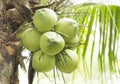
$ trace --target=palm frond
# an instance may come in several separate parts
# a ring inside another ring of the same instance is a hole
[[[118,59],[118,45],[120,30],[120,11],[120,7],[115,5],[112,5],[96,4],[87,3],[85,4],[74,6],[69,7],[65,9],[64,10],[61,15],[63,18],[64,16],[69,17],[74,19],[80,24],[79,27],[79,33],[81,37],[81,42],[85,43],[77,48],[77,53],[79,54],[79,58],[80,62],[79,66],[75,73],[73,75],[73,81],[75,78],[77,72],[78,74],[80,70],[81,71],[88,76],[91,77],[95,73],[92,73],[94,68],[98,69],[98,72],[100,72],[100,77],[102,77],[102,83],[105,83],[106,77],[109,71],[110,73],[108,74],[117,73],[120,71],[117,67],[118,67]],[[97,65],[98,65],[98,67],[94,67]],[[94,61],[96,62],[93,62]]]

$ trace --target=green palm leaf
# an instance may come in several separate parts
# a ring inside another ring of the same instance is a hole
[[[83,44],[85,45],[80,45],[78,49],[77,47],[77,52],[79,55],[80,60],[79,58],[80,62],[81,60],[80,65],[81,66],[81,62],[82,62],[83,66],[78,68],[78,70],[82,71],[88,76],[92,77],[93,73],[92,74],[94,66],[93,62],[96,57],[99,58],[95,60],[98,60],[98,66],[100,74],[103,80],[102,83],[105,83],[107,71],[109,71],[112,73],[116,73],[116,67],[119,65],[116,65],[117,61],[118,61],[117,54],[118,46],[118,42],[119,38],[118,37],[120,30],[120,24],[119,26],[120,20],[120,7],[118,6],[112,5],[96,4],[86,3],[88,4],[83,4],[78,6],[78,5],[73,8],[69,7],[69,9],[72,9],[74,10],[70,11],[70,10],[68,11],[73,14],[71,14],[67,13],[68,17],[72,18],[78,21],[79,25],[80,23],[79,31],[81,38],[81,42],[85,43]],[[75,80],[75,74],[79,72],[77,71],[73,74],[73,80]],[[66,9],[62,16],[66,15],[66,13],[65,12],[69,10],[68,9]],[[90,41],[91,39],[92,36],[93,38],[92,42]],[[84,39],[85,38],[84,42],[82,39]],[[109,66],[108,64],[109,62]],[[95,49],[96,48],[98,49]],[[89,50],[89,53],[88,52]],[[89,58],[88,56],[89,55]]]

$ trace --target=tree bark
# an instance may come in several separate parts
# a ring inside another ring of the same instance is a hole
[[[0,11],[0,84],[19,84],[18,73],[18,64],[23,64],[23,66],[24,66],[21,54],[21,49],[20,40],[16,38],[14,33],[20,26],[20,25],[26,21],[30,21],[31,19],[31,15],[30,11],[26,6],[25,4],[17,4],[20,2],[12,2],[12,5],[10,1],[15,1],[13,0],[3,0],[1,1],[0,2],[0,8],[1,6]],[[26,13],[30,13],[28,14],[26,16]],[[27,1],[25,0],[20,0],[23,1]],[[27,16],[29,17],[24,17]]]
[[[11,34],[8,26],[3,26],[5,25],[4,23],[1,25],[4,25],[0,27],[0,84],[19,84],[18,75],[18,63],[19,65],[18,57],[18,53],[17,53],[19,50],[19,41],[15,40],[12,40],[12,37],[9,37],[13,34]],[[8,31],[7,29],[8,27]]]

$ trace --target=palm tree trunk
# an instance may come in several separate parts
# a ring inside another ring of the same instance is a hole
[[[12,22],[12,18],[14,17],[9,18],[8,16],[9,12],[5,10],[6,11],[2,10],[4,11],[1,11],[0,22],[0,84],[19,84],[18,75],[18,66],[19,62],[18,57],[19,59],[18,55],[19,55],[18,53],[20,49],[19,46],[20,41],[16,39],[14,35],[13,36],[13,31],[15,31],[11,28],[15,28],[15,24],[14,26],[11,26],[15,23]],[[16,26],[18,26],[17,24]]]
[[[19,42],[14,40],[13,41],[9,40],[9,38],[12,39],[8,36],[10,36],[12,35],[8,33],[11,31],[6,31],[7,26],[5,27],[0,25],[1,26],[0,29],[0,84],[19,84],[18,75],[18,65],[19,63],[17,59],[18,59],[18,54],[17,56],[18,52],[17,54],[19,47]],[[2,25],[4,25],[3,23]]]
[[[20,0],[21,2],[21,4],[18,4],[20,3],[15,1],[17,0],[12,0],[13,2],[12,3],[7,1],[9,0],[2,0],[3,1],[0,0],[0,8],[1,6],[0,11],[0,84],[19,84],[18,73],[18,64],[22,64],[23,63],[22,56],[20,55],[21,53],[20,40],[16,38],[14,32],[18,29],[20,25],[26,21],[30,21],[31,19],[31,15],[30,11],[26,6],[26,4],[23,4],[22,1],[28,1],[26,0]],[[8,1],[12,1],[11,0],[10,0]],[[27,16],[26,14],[27,12]]]

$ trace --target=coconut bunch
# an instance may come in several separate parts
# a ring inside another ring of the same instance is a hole
[[[78,57],[77,53],[72,49],[75,48],[78,46],[80,39],[79,41],[78,28],[78,23],[74,20],[66,17],[58,19],[58,17],[56,13],[51,9],[45,8],[44,8],[36,11],[33,16],[33,22],[34,26],[31,27],[26,29],[23,33],[21,38],[21,42],[24,47],[30,51],[33,52],[32,62],[32,66],[35,71],[40,72],[47,72],[54,68],[56,65],[56,68],[62,72],[66,73],[70,73],[74,71],[77,68],[78,64]]]

